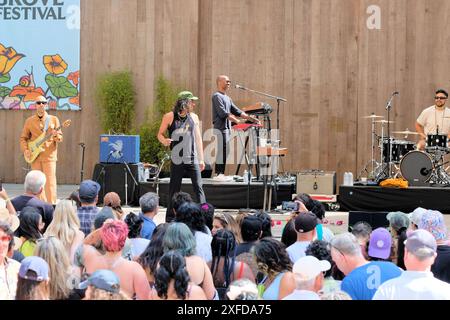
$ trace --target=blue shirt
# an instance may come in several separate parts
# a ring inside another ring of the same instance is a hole
[[[95,217],[99,210],[96,206],[85,206],[77,208],[77,212],[80,222],[80,229],[85,235],[86,236],[90,233],[91,233]]]
[[[349,294],[353,300],[371,300],[380,285],[389,280],[401,276],[402,270],[394,264],[390,262],[377,261],[373,261],[355,269],[344,278],[341,285],[341,290]]]
[[[140,214],[144,221],[141,232],[141,237],[145,239],[151,240],[152,235],[156,227],[156,225],[153,220],[153,219],[150,218],[141,213]]]

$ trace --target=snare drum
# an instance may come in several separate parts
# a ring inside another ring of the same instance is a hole
[[[430,134],[428,135],[427,136],[427,140],[426,149],[432,149],[430,150],[439,149],[447,149],[448,145],[448,139],[447,135]]]
[[[423,183],[428,181],[430,178],[434,167],[432,159],[427,153],[420,151],[411,151],[404,156],[400,163],[400,171],[403,177],[407,180],[412,184],[419,182]]]

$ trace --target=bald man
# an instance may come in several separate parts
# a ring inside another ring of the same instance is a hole
[[[62,134],[60,130],[56,131],[55,129],[60,127],[60,123],[57,117],[48,114],[45,110],[48,103],[47,99],[43,96],[39,96],[35,101],[36,109],[36,114],[26,119],[20,138],[20,145],[25,157],[28,159],[31,153],[28,147],[28,143],[35,140],[37,138],[44,132],[52,134],[51,138],[42,145],[44,151],[40,153],[31,165],[32,170],[38,170],[43,172],[46,177],[46,182],[44,190],[39,196],[41,200],[52,204],[56,204],[57,196],[56,166],[57,156],[57,144],[62,141]]]
[[[227,94],[231,84],[229,77],[225,75],[221,75],[216,78],[217,90],[212,97],[212,113],[213,125],[216,132],[218,144],[217,155],[215,167],[215,173],[220,179],[225,172],[226,163],[226,159],[228,155],[229,148],[227,147],[231,134],[231,122],[240,123],[239,117],[259,124],[259,120],[246,114],[235,105],[232,100]]]

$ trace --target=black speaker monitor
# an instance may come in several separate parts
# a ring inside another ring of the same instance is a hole
[[[121,163],[113,164],[99,163],[95,166],[92,179],[100,184],[101,188],[98,197],[98,203],[102,205],[103,201],[104,195],[110,192],[116,192],[120,197],[122,205],[126,205],[125,188],[125,184],[127,184],[127,198],[128,204],[136,203],[139,191],[139,186],[134,183],[138,181],[138,164],[128,164],[129,172],[125,164]],[[130,171],[133,176],[130,175]]]
[[[388,212],[377,212],[357,211],[350,211],[349,214],[348,231],[351,232],[351,227],[356,223],[362,221],[367,222],[372,228],[372,230],[376,229],[380,227],[387,228],[389,227],[389,222],[386,218]]]

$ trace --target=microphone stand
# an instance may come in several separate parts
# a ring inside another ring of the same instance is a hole
[[[274,99],[277,101],[277,129],[279,132],[279,117],[280,103],[282,102],[286,102],[288,101],[284,98],[272,95],[262,92],[251,89],[245,87],[239,86],[235,87],[237,88],[246,91],[247,91],[263,96]],[[280,140],[280,146],[281,144],[281,138]]]
[[[386,109],[388,111],[387,126],[388,147],[389,156],[388,171],[389,169],[387,176],[389,178],[391,178],[392,168],[392,146],[390,134],[390,112],[392,108],[392,102],[395,95],[399,93],[395,92],[394,92],[391,97],[387,104]]]
[[[80,184],[83,180],[84,174],[84,167],[85,151],[85,145],[82,141],[82,143],[79,143],[79,144],[82,149],[82,158],[81,165],[80,180]]]
[[[170,159],[170,156],[169,155],[165,156],[164,156],[159,167],[154,179],[153,186],[154,188],[156,183],[156,193],[159,197],[159,176],[161,172],[163,167],[164,167],[165,161]]]
[[[132,178],[135,185],[135,186],[139,186],[139,185],[132,173],[130,168],[129,168],[128,164],[123,157],[123,155],[121,152],[121,156],[122,162],[125,166],[124,170],[125,174],[125,205],[128,206],[128,180],[127,178],[129,173]]]

